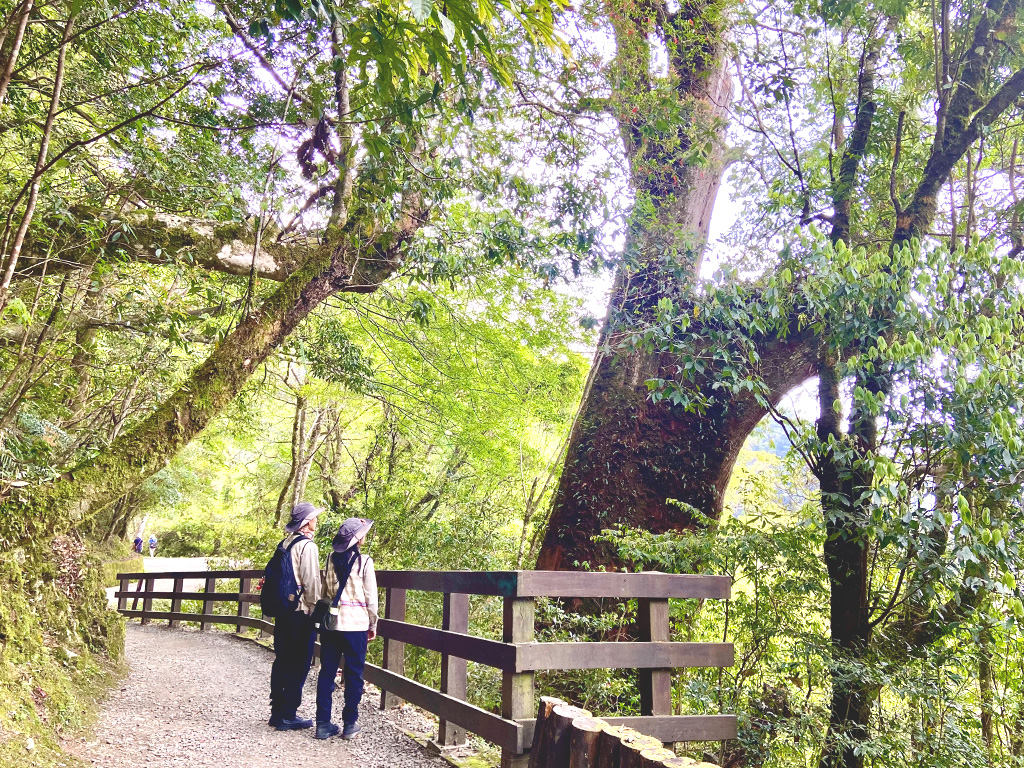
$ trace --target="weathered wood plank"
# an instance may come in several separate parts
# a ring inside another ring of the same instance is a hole
[[[516,668],[521,671],[589,669],[641,669],[664,668],[719,667],[733,666],[734,660],[734,648],[730,643],[605,642],[580,642],[576,643],[536,643],[518,646]]]
[[[731,590],[731,578],[727,576],[676,574],[667,574],[652,572],[635,573],[547,571],[521,571],[519,575],[517,596],[607,597],[612,598],[688,598],[729,599]]]
[[[129,618],[142,618],[168,620],[174,621],[176,625],[181,622],[206,622],[211,624],[238,625],[251,627],[263,630],[267,634],[273,634],[273,623],[255,617],[240,617],[233,615],[210,614],[183,612],[155,611],[148,611],[127,609],[118,612]]]
[[[118,611],[127,609],[127,599],[129,595],[129,580],[126,578],[119,578],[119,588],[115,593],[115,595],[118,599]]]
[[[534,698],[535,680],[533,671],[513,671],[504,669],[502,679],[502,716],[514,720],[529,717],[534,711]],[[503,642],[512,644],[533,643],[534,631],[536,605],[534,598],[506,597],[503,603]],[[501,768],[527,768],[528,758],[522,754],[525,745],[533,739],[521,743],[521,748],[517,752],[509,748],[502,748]],[[517,666],[521,647],[515,649]]]
[[[385,669],[399,675],[404,675],[405,653],[405,644],[397,640],[385,638],[382,664]],[[406,590],[397,588],[387,588],[385,595],[385,618],[397,622],[403,622],[406,617],[406,602],[407,594]],[[400,698],[379,686],[381,690],[381,709],[389,709],[399,706]],[[378,622],[378,631],[381,629]]]
[[[245,618],[249,616],[250,608],[250,602],[243,598],[248,597],[251,589],[252,577],[241,577],[239,581],[239,588],[237,610],[237,615],[241,618]],[[242,625],[238,625],[240,630]]]
[[[215,577],[207,576],[205,584],[206,593],[211,595],[215,593],[217,580]],[[203,606],[203,614],[213,614],[213,601],[205,600]],[[200,622],[200,631],[206,630],[209,625],[207,622]]]
[[[151,612],[153,605],[153,598],[147,594],[149,590],[151,590],[154,585],[154,578],[147,578],[145,581],[145,590],[143,600],[143,606],[142,608],[143,612]],[[149,618],[143,618],[141,623],[145,625],[149,622]]]
[[[468,681],[467,660],[454,653],[449,642],[441,657],[441,692],[462,700],[466,700]],[[469,594],[447,593],[443,596],[442,629],[458,636],[469,637]],[[467,731],[463,728],[442,718],[439,721],[438,742],[445,747],[465,744],[467,739]]]
[[[506,749],[521,751],[523,742],[522,736],[523,728],[519,723],[505,719],[471,704],[439,692],[372,664],[366,664],[365,669],[365,678],[374,685],[392,692],[403,699],[461,726]]]
[[[610,725],[626,727],[657,739],[664,743],[691,741],[719,741],[737,738],[737,720],[735,715],[684,715],[680,716],[635,717],[604,717],[600,718]],[[519,720],[523,727],[527,743],[532,743],[535,726],[535,719]]]
[[[466,571],[381,571],[376,574],[379,587],[399,588],[417,591],[440,592],[500,596],[515,596],[520,572],[512,571],[478,572]]]
[[[167,591],[143,591],[138,593],[131,591],[130,596],[148,597],[154,599],[166,599],[173,600],[177,598],[184,600],[193,600],[211,602],[231,602],[236,603],[242,601],[249,603],[259,603],[259,594],[249,595],[237,592],[215,592],[209,593],[203,592]],[[118,596],[121,592],[115,592],[114,596]],[[179,577],[176,582],[184,580]],[[161,575],[158,579],[164,579]]]
[[[672,672],[671,668],[638,669],[638,684],[640,695],[641,715],[672,715]],[[640,642],[670,642],[670,620],[668,599],[658,599],[642,598],[638,600],[637,617],[637,629]]]
[[[150,576],[154,576],[159,579],[172,579],[176,578],[197,579],[204,579],[208,577],[222,579],[235,579],[246,577],[258,579],[263,576],[263,569],[242,569],[244,570],[190,571],[146,572],[117,574],[118,579],[138,580]]]
[[[182,604],[182,599],[181,595],[183,591],[184,583],[184,578],[175,578],[173,587],[174,591],[171,600],[171,612],[181,612]],[[176,628],[180,623],[173,619],[169,619],[169,628]]]
[[[394,640],[500,669],[516,670],[516,647],[510,644],[430,627],[385,619],[379,619],[378,624],[378,631],[381,637]]]

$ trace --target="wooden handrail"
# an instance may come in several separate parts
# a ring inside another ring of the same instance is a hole
[[[728,576],[675,574],[648,572],[637,573],[544,571],[508,571],[486,572],[456,571],[380,571],[376,574],[379,587],[422,591],[508,597],[630,598],[729,599],[732,579]]]
[[[366,664],[366,678],[382,690],[382,707],[392,707],[404,698],[440,717],[439,744],[448,745],[464,740],[466,729],[502,747],[502,768],[526,768],[530,745],[535,742],[534,672],[539,670],[638,669],[642,717],[604,717],[602,727],[626,726],[663,742],[735,739],[736,719],[733,715],[671,716],[671,670],[681,667],[730,667],[734,660],[732,643],[670,643],[668,599],[728,599],[732,582],[723,576],[646,573],[411,571],[378,571],[378,586],[386,590],[384,617],[378,621],[378,632],[385,642],[383,667]],[[216,624],[254,628],[273,635],[274,623],[248,615],[249,605],[259,604],[260,593],[250,591],[253,583],[264,575],[261,569],[118,574],[120,588],[114,592],[121,614],[147,622],[163,618],[173,627],[184,621],[199,623],[201,629]],[[536,597],[638,598],[639,642],[534,643]],[[503,670],[502,715],[494,714],[466,702],[466,660]],[[503,641],[468,635],[468,595],[496,596],[504,600]],[[404,677],[404,646],[411,645],[442,654],[442,688],[440,692]],[[406,593],[410,590],[445,594],[445,629],[406,623]],[[238,580],[238,591],[216,592],[217,581]],[[180,610],[184,599],[203,603],[200,614]],[[205,592],[184,591],[185,580],[203,580]],[[213,613],[216,603],[231,603],[237,607],[232,614]],[[153,611],[152,600],[171,600],[171,611]],[[155,582],[173,580],[173,590],[154,590]],[[128,598],[136,600],[129,610]]]

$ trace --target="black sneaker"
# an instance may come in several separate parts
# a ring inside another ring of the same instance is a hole
[[[278,731],[302,730],[313,727],[313,720],[307,719],[297,717],[293,719],[287,719],[283,718],[279,719],[275,726]]]
[[[313,738],[320,739],[327,739],[338,734],[340,730],[339,725],[328,722],[326,723],[317,723],[316,732]]]
[[[342,739],[350,740],[358,736],[361,731],[361,726],[357,723],[353,723],[351,724],[346,724],[342,733]]]

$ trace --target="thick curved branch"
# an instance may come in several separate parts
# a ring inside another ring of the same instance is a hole
[[[16,538],[34,533],[28,529],[36,519],[50,519],[35,512],[40,508],[78,520],[104,508],[168,464],[172,457],[199,434],[234,398],[253,374],[299,324],[330,296],[340,292],[373,290],[363,280],[386,278],[401,264],[407,245],[428,217],[418,193],[408,192],[400,219],[368,240],[360,236],[367,222],[356,217],[334,242],[322,245],[252,313],[246,317],[151,415],[117,439],[98,456],[23,497],[8,499],[3,506],[8,514],[0,515],[0,535]],[[360,267],[369,262],[373,268]]]
[[[892,243],[897,247],[924,233],[935,215],[938,193],[955,165],[982,133],[983,129],[992,124],[1024,91],[1024,70],[1017,70],[985,103],[980,91],[989,72],[997,45],[996,34],[1013,28],[1021,4],[1019,0],[990,0],[975,30],[973,41],[954,93],[945,112],[944,129],[937,133],[920,182],[910,203],[898,217]]]
[[[247,276],[254,267],[258,277],[281,282],[294,273],[319,246],[313,238],[294,238],[286,242],[276,242],[264,237],[253,261],[256,234],[248,222],[223,222],[150,212],[141,212],[115,217],[112,213],[95,216],[108,226],[122,229],[122,234],[105,238],[102,259],[165,265],[188,265],[234,275]],[[61,272],[83,268],[95,259],[76,231],[63,234],[59,229],[56,240],[62,247],[55,248],[53,239],[31,241],[21,258],[19,276]]]

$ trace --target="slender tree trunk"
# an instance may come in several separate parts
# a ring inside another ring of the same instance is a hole
[[[856,747],[868,741],[870,709],[875,695],[874,687],[866,683],[859,668],[871,637],[868,601],[868,559],[867,536],[859,497],[865,490],[841,456],[845,456],[849,447],[840,427],[841,415],[833,405],[841,398],[834,357],[825,351],[819,370],[819,398],[820,414],[817,425],[818,439],[822,448],[818,473],[826,531],[824,554],[830,585],[830,628],[833,658],[831,664],[832,692],[830,707],[829,730],[820,764],[821,768],[862,768],[865,760]]]
[[[308,434],[303,433],[300,448],[300,454],[296,469],[295,479],[293,483],[292,500],[293,505],[302,500],[305,495],[310,470],[315,456],[319,449],[318,441],[320,437],[324,414],[323,410],[318,409],[312,426],[308,429]]]
[[[71,422],[77,422],[83,417],[92,389],[92,372],[95,362],[95,353],[98,330],[94,325],[85,324],[76,329],[74,353],[71,362],[71,369],[76,381],[75,391],[71,403]],[[106,278],[95,269],[88,274],[87,281],[91,284],[87,289],[87,295],[82,307],[82,312],[87,315],[94,314],[102,304],[106,288]],[[97,281],[95,285],[91,285],[93,280]]]
[[[296,476],[298,464],[300,457],[306,410],[306,398],[296,392],[296,403],[291,436],[291,458],[289,472],[280,492],[276,506],[275,525],[280,525],[283,519],[286,502],[290,496],[294,496],[291,492]],[[292,506],[297,502],[293,499]]]
[[[34,0],[24,0],[18,17],[17,26],[10,51],[5,60],[2,72],[0,76],[0,105],[2,105],[6,97],[8,87],[13,75],[23,41],[25,32],[34,7]]]
[[[987,623],[979,634],[978,676],[980,703],[980,727],[982,739],[988,758],[988,764],[992,766],[995,753],[995,741],[993,729],[993,717],[995,709],[992,666],[993,648],[992,628]]]
[[[10,285],[29,226],[33,218],[48,154],[49,145],[60,102],[64,79],[67,47],[78,14],[71,14],[66,22],[61,45],[59,49],[50,104],[32,177],[30,182],[25,210],[6,259],[6,266],[0,282],[0,314],[7,305]],[[0,86],[6,91],[6,84],[0,81]],[[0,90],[0,101],[3,94]]]

